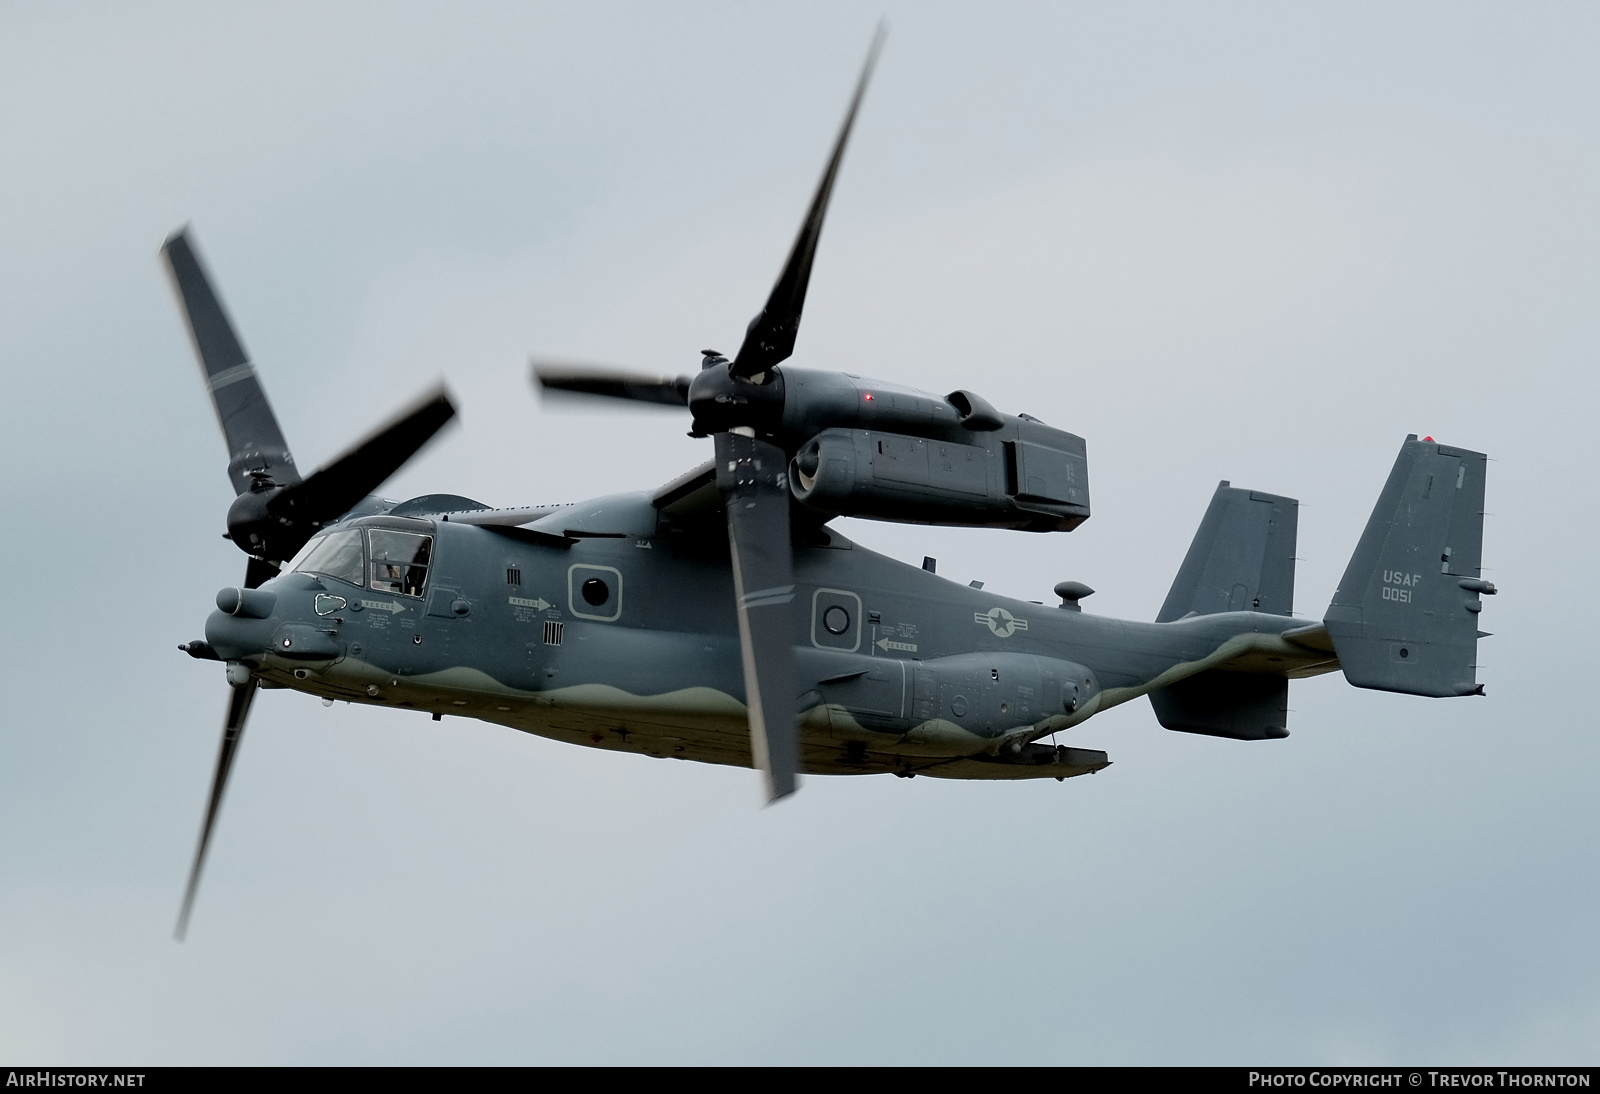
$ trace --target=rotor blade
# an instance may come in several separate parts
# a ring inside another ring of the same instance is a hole
[[[161,250],[185,316],[195,351],[200,363],[230,453],[229,476],[237,495],[251,488],[253,470],[265,471],[277,484],[292,484],[300,479],[287,445],[257,377],[191,242],[185,227],[168,239]]]
[[[792,646],[794,580],[785,453],[775,445],[736,433],[715,434],[717,484],[725,500],[754,764],[764,772],[770,801],[797,790],[799,756]]]
[[[793,248],[764,308],[751,322],[730,371],[733,376],[748,379],[787,359],[793,352],[814,257],[834,183],[856,114],[885,37],[885,27],[880,24],[871,43],[867,59],[832,153]]]
[[[606,397],[675,407],[687,406],[690,378],[686,376],[672,377],[659,377],[608,370],[589,369],[569,364],[535,359],[531,362],[533,379],[547,392]]]
[[[299,546],[310,539],[320,525],[337,519],[374,491],[413,456],[457,413],[442,384],[327,466],[296,485],[284,489],[268,502],[268,512],[284,525],[304,534]],[[292,552],[283,551],[286,559]]]
[[[194,902],[209,841],[222,800],[231,766],[244,730],[245,724],[257,687],[256,681],[252,678],[247,685],[232,688],[212,786],[203,825],[175,931],[175,939],[183,942]]]

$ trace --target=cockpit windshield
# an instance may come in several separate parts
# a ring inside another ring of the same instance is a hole
[[[328,533],[312,540],[291,565],[292,570],[328,576],[359,586],[364,585],[363,537],[360,530],[348,529]]]
[[[313,539],[291,564],[290,570],[334,578],[358,586],[368,586],[375,591],[420,598],[424,593],[431,556],[432,536],[380,528],[333,530]]]

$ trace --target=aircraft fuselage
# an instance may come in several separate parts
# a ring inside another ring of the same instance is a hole
[[[675,532],[640,493],[573,507],[589,530],[563,538],[452,521],[379,515],[343,522],[330,535],[359,531],[362,554],[339,574],[290,571],[249,593],[243,610],[211,614],[206,639],[219,657],[248,666],[264,686],[286,687],[332,699],[481,719],[560,740],[603,748],[741,766],[752,764],[734,596],[726,547],[711,536]],[[1260,612],[1227,612],[1160,624],[1125,621],[998,596],[878,555],[825,528],[795,550],[794,643],[804,771],[816,773],[914,773],[969,778],[1066,777],[1106,766],[1104,752],[1036,744],[1038,739],[1079,724],[1095,713],[1206,669],[1275,660],[1285,674],[1310,675],[1324,659],[1277,637],[1305,621]],[[378,559],[395,541],[422,552],[408,571]]]

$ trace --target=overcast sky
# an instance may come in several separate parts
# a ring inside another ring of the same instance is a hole
[[[1600,200],[1600,11],[1591,4],[1097,4],[49,5],[0,4],[0,562],[0,1058],[33,1063],[865,1062],[986,1063],[1593,1063],[1600,1052],[1600,814],[1593,687]],[[1480,699],[1430,700],[1353,690],[1337,675],[1292,685],[1289,740],[1243,743],[1162,731],[1143,700],[1096,717],[1070,735],[1115,761],[1096,777],[1012,784],[811,777],[795,799],[764,809],[753,772],[598,753],[491,726],[263,693],[243,743],[186,945],[170,939],[227,699],[221,668],[179,654],[245,560],[224,540],[226,454],[156,253],[168,232],[190,223],[303,469],[317,466],[441,376],[459,398],[461,422],[384,489],[392,498],[445,490],[513,506],[653,487],[707,456],[674,414],[542,405],[526,384],[529,352],[688,372],[704,346],[732,352],[775,277],[823,164],[875,23],[891,29],[834,196],[793,364],[846,369],[944,392],[962,386],[1088,438],[1095,517],[1069,537],[842,523],[865,546],[1030,600],[1070,577],[1096,587],[1089,611],[1153,619],[1218,479],[1302,499],[1297,611],[1319,619],[1406,433],[1489,452],[1486,602]]]

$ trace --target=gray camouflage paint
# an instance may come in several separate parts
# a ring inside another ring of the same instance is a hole
[[[1292,616],[1294,500],[1220,486],[1157,623],[1117,620],[1079,611],[998,597],[868,551],[826,527],[813,527],[795,549],[795,658],[804,772],[827,774],[893,773],[958,778],[1064,778],[1105,768],[1105,752],[1038,743],[1108,708],[1148,694],[1168,727],[1247,739],[1283,737],[1287,681],[1369,661],[1401,639],[1420,652],[1393,672],[1364,670],[1356,685],[1423,694],[1470,694],[1480,593],[1494,590],[1479,578],[1483,457],[1408,438],[1324,626]],[[435,537],[424,597],[382,593],[325,575],[289,571],[254,591],[224,590],[205,628],[210,648],[269,687],[287,687],[336,700],[471,717],[590,747],[741,766],[751,763],[733,590],[721,515],[712,502],[696,511],[680,481],[655,494],[623,494],[557,510],[497,511],[469,507],[465,499],[421,499],[335,526],[420,532]],[[1397,572],[1396,552],[1453,557],[1416,576],[1415,598],[1398,604],[1379,571]],[[584,601],[582,584],[597,577],[608,585],[602,604]],[[1358,633],[1344,620],[1364,608],[1375,633]],[[1416,471],[1430,460],[1449,462],[1450,476]]]

